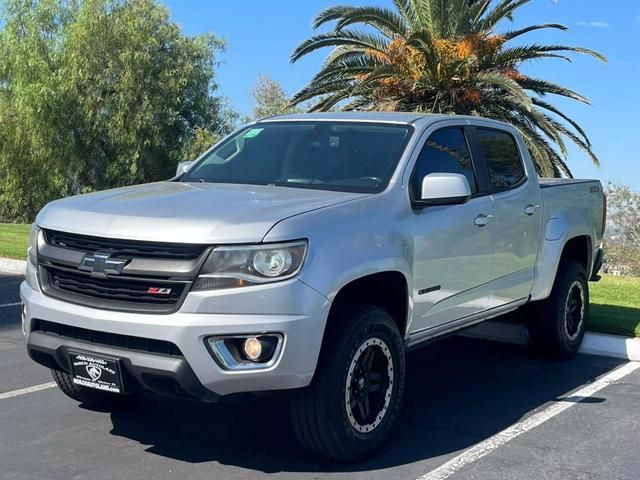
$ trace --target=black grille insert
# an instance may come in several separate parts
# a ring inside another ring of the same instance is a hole
[[[138,257],[147,257],[159,259],[170,259],[191,260],[199,257],[207,247],[206,245],[182,244],[155,242],[145,242],[119,239],[101,238],[55,231],[51,230],[44,230],[45,238],[48,244],[62,248],[66,248],[81,251],[87,253],[92,253],[98,251],[112,251],[118,255]]]
[[[53,296],[58,296],[68,300],[75,301],[83,297],[89,297],[96,300],[81,303],[97,306],[105,306],[122,304],[125,309],[134,310],[135,305],[139,305],[144,309],[154,308],[158,311],[172,311],[181,299],[186,288],[191,282],[183,283],[143,278],[137,278],[118,276],[113,276],[106,278],[94,278],[88,273],[70,269],[54,267],[44,267],[44,272],[48,278],[48,288],[44,288]],[[98,302],[109,302],[102,305]],[[65,294],[70,295],[66,299]]]
[[[120,348],[135,351],[165,355],[183,357],[183,354],[177,346],[171,342],[126,335],[91,330],[83,328],[60,324],[43,320],[35,319],[32,329],[34,331],[40,331],[97,345]]]

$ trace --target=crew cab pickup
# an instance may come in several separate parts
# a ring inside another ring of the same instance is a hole
[[[589,303],[588,281],[598,279],[606,204],[601,184],[596,180],[539,179],[523,139],[511,125],[476,117],[391,113],[321,113],[272,117],[249,125],[221,141],[194,162],[180,165],[177,176],[167,181],[92,193],[54,201],[41,210],[32,228],[25,281],[22,285],[23,326],[30,358],[52,370],[53,377],[65,395],[91,406],[124,406],[141,391],[212,401],[235,392],[276,392],[289,398],[293,428],[301,444],[311,452],[342,461],[358,460],[380,449],[398,417],[405,380],[405,352],[436,338],[525,306],[534,348],[563,358],[575,354],[583,338]]]

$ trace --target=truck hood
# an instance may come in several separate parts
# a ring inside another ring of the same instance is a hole
[[[224,184],[168,182],[159,182],[98,192],[62,199],[49,203],[38,215],[36,223],[43,228],[102,237],[183,243],[237,243],[260,242],[269,230],[278,222],[286,218],[317,209],[360,198],[363,194],[271,186]]]

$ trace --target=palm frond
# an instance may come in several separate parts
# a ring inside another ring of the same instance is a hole
[[[533,97],[532,100],[533,104],[543,108],[559,116],[568,123],[579,133],[586,144],[591,148],[591,143],[586,133],[580,126],[580,125],[571,118],[552,105],[539,98]]]
[[[391,64],[384,64],[377,67],[363,80],[354,88],[352,93],[356,94],[363,91],[367,87],[368,87],[375,82],[377,82],[382,79],[392,77],[398,74],[398,70],[396,66]]]
[[[510,19],[513,12],[518,8],[529,2],[531,0],[502,0],[492,9],[487,12],[477,23],[477,31],[488,32],[494,29],[497,24],[505,18]]]
[[[346,45],[357,46],[384,53],[388,50],[388,40],[381,36],[359,31],[349,30],[341,30],[318,35],[311,37],[300,44],[293,52],[290,59],[293,64],[302,57],[312,52],[326,47]]]
[[[508,96],[500,96],[500,98],[494,99],[493,103],[503,110],[505,118],[511,118],[512,115],[518,115],[520,119],[531,127],[542,132],[549,140],[557,145],[563,155],[567,156],[567,148],[558,127],[561,126],[555,120],[544,114],[541,110],[534,108],[525,108],[519,101]]]
[[[364,54],[360,54],[334,62],[322,69],[312,79],[311,83],[320,83],[332,78],[343,77],[353,77],[370,73],[381,64],[371,57]]]
[[[395,36],[406,36],[408,33],[408,25],[403,17],[388,9],[380,7],[353,7],[350,11],[341,17],[336,24],[336,30],[340,30],[350,25],[357,23],[365,23],[373,26],[390,37]]]
[[[526,144],[533,159],[539,174],[542,176],[554,176],[555,170],[550,156],[548,153],[548,145],[542,137],[529,125],[516,117],[509,119],[509,123],[513,124],[520,132]]]
[[[479,72],[475,77],[476,81],[483,84],[490,85],[503,89],[521,101],[523,105],[530,109],[532,104],[531,99],[517,82],[501,73],[488,71],[489,72]]]
[[[517,82],[522,86],[523,89],[532,91],[539,95],[552,94],[569,98],[587,104],[591,104],[590,100],[582,95],[576,92],[549,81],[528,77],[525,78]]]
[[[504,49],[488,58],[483,58],[481,62],[481,68],[485,68],[495,66],[499,66],[513,68],[526,61],[544,58],[556,58],[571,62],[571,58],[565,55],[554,53],[543,52],[537,49],[524,46]]]
[[[336,104],[350,96],[350,93],[347,91],[341,91],[323,99],[313,106],[309,111],[327,111],[334,107]]]
[[[339,78],[334,80],[316,84],[311,83],[306,86],[295,94],[294,95],[291,100],[291,105],[296,105],[319,96],[333,94],[340,91],[352,89],[352,81],[348,79]]]
[[[564,31],[569,30],[565,25],[552,23],[550,24],[546,24],[534,25],[514,30],[508,31],[500,35],[506,40],[512,40],[512,39],[535,30],[548,29],[556,29]]]
[[[366,110],[372,107],[372,102],[369,98],[362,96],[352,99],[351,101],[344,105],[343,109],[346,111],[362,110]]]
[[[560,58],[571,62],[571,58],[556,52],[567,52],[593,55],[605,60],[603,56],[591,50],[580,47],[575,47],[559,45],[540,45],[534,44],[532,45],[527,45],[505,48],[489,58],[484,60],[484,62],[490,62],[496,65],[504,65],[513,66],[525,61],[540,58]]]
[[[417,13],[418,23],[421,28],[433,33],[437,33],[437,26],[434,20],[433,15],[433,8],[432,1],[438,1],[436,0],[408,0],[413,6],[413,10]]]
[[[393,2],[400,14],[407,22],[412,29],[417,29],[420,25],[420,20],[413,0],[393,0]]]
[[[461,31],[460,24],[468,24],[469,12],[469,0],[437,0],[438,5],[437,16],[439,17],[440,21],[439,35],[444,38],[449,38],[456,37]]]
[[[554,174],[549,176],[558,177],[565,176],[570,178],[574,178],[568,166],[564,160],[551,146],[547,144],[544,147],[551,164]]]
[[[560,125],[556,128],[563,134],[572,140],[574,144],[578,146],[581,150],[589,156],[592,161],[596,166],[600,166],[600,161],[596,154],[593,151],[590,145],[587,144],[584,140],[579,137],[562,125]]]
[[[482,16],[484,16],[487,11],[493,0],[478,0],[470,6],[469,13],[471,24],[475,24],[479,21]]]
[[[336,21],[345,17],[352,11],[354,7],[345,5],[339,5],[337,6],[329,7],[323,10],[314,17],[312,24],[312,28],[315,30],[321,26],[332,21]]]

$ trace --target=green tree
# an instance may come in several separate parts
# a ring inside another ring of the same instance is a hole
[[[568,30],[565,26],[557,24],[533,25],[513,30],[497,31],[504,19],[511,19],[516,10],[531,0],[393,0],[393,9],[371,6],[339,6],[327,8],[316,16],[313,25],[314,29],[335,21],[335,30],[310,37],[297,47],[290,58],[294,62],[319,49],[334,47],[320,70],[305,87],[294,96],[295,104],[324,96],[313,108],[322,111],[338,104],[347,110],[380,110],[479,115],[505,121],[517,127],[524,137],[540,174],[547,176],[572,175],[565,162],[567,155],[565,140],[572,141],[588,155],[596,165],[600,163],[586,134],[578,124],[545,99],[545,95],[552,94],[587,103],[587,98],[562,86],[546,80],[525,75],[519,69],[524,62],[536,59],[555,58],[569,60],[568,53],[583,53],[604,61],[604,56],[586,48],[558,45],[520,44],[512,45],[511,41],[531,31],[545,29]]]
[[[284,90],[281,84],[267,75],[259,73],[256,80],[255,84],[250,93],[254,103],[251,117],[255,120],[275,115],[294,113],[299,113],[303,109],[291,105],[291,100]]]
[[[181,156],[196,139],[198,128],[218,135],[227,132],[230,127],[223,100],[215,95],[215,54],[225,46],[212,35],[186,37],[170,19],[167,9],[151,0],[3,0],[0,41],[3,54],[0,60],[0,220],[30,220],[45,202],[62,196],[171,177]]]
[[[635,249],[640,250],[640,192],[635,192],[625,185],[613,184],[609,183],[606,192],[608,208],[608,218],[615,228],[620,230],[624,240],[624,244]]]
[[[180,158],[185,161],[190,160],[194,160],[216,143],[221,139],[221,136],[204,128],[196,127],[191,141],[185,144]]]

